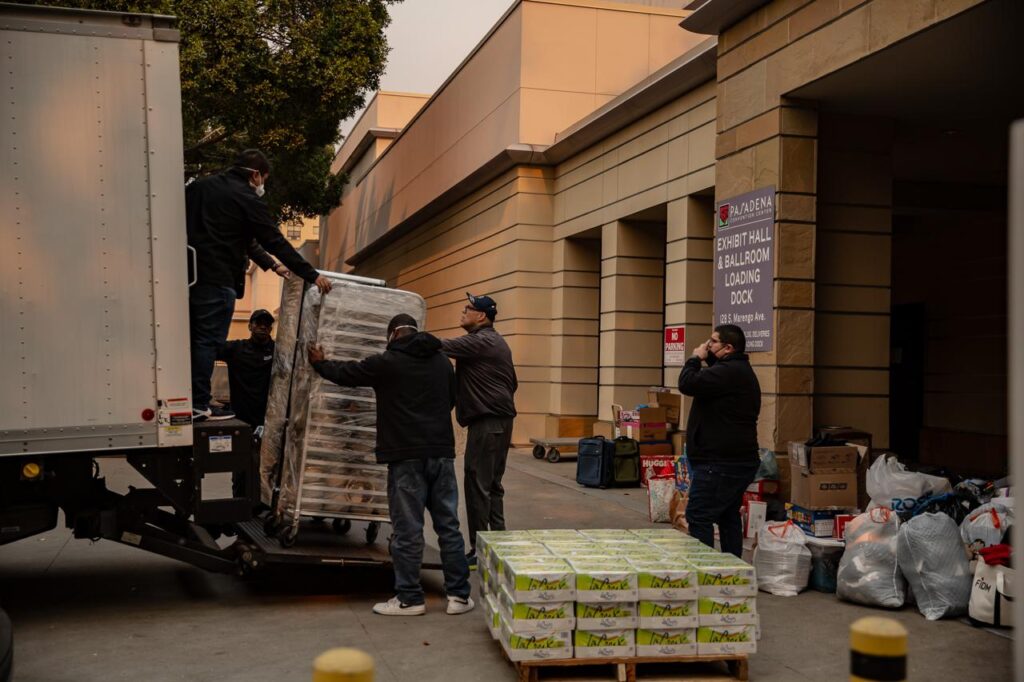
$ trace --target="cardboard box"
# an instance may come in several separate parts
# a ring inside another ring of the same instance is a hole
[[[830,507],[855,508],[857,504],[857,474],[852,471],[845,473],[810,473],[794,461],[790,466],[791,478],[791,496],[792,503],[805,508],[826,508]]]
[[[491,594],[486,594],[482,604],[487,622],[488,628],[493,639],[499,639],[501,630],[501,622],[498,602],[495,596]]]
[[[537,632],[561,632],[573,629],[576,625],[573,601],[537,603],[527,603],[517,602],[513,597],[507,585],[502,584],[498,598],[499,607],[512,632],[518,634],[527,634]]]
[[[698,600],[698,618],[700,626],[754,625],[757,621],[756,602],[756,597],[713,597],[701,596]]]
[[[513,632],[505,617],[501,615],[501,630],[499,638],[506,653],[511,661],[566,659],[573,658],[572,632],[518,634]]]
[[[648,390],[648,401],[650,405],[666,408],[666,419],[668,423],[675,424],[680,424],[682,401],[682,395],[676,392],[661,388],[652,388]]]
[[[638,626],[637,607],[637,602],[589,603],[577,602],[575,607],[576,619],[576,625],[578,629],[589,631],[634,629]]]
[[[697,600],[668,601],[654,600],[641,600],[638,605],[638,612],[639,628],[669,629],[696,627],[699,621]]]
[[[820,447],[809,447],[802,443],[792,441],[789,445],[789,452],[791,463],[795,462],[810,473],[815,474],[847,473],[856,472],[858,460],[858,452],[856,447],[852,446]]]
[[[643,442],[639,443],[639,453],[641,457],[652,457],[659,456],[673,458],[673,450],[671,442],[666,441],[660,442]]]
[[[637,573],[638,594],[639,600],[678,601],[696,599],[697,595],[696,573],[689,565],[668,559],[645,559],[631,556],[628,560]]]
[[[698,592],[701,597],[753,597],[757,595],[757,584],[754,567],[730,555],[717,553],[698,554],[688,557],[688,562],[696,568],[698,580]]]
[[[575,599],[580,602],[589,603],[638,601],[637,576],[635,569],[624,560],[571,559],[569,563],[575,572],[576,584]]]
[[[503,571],[499,571],[499,579],[508,589],[513,601],[527,603],[535,603],[571,601],[575,599],[575,586],[573,569],[564,561],[550,561],[543,563],[532,562],[528,559],[510,559],[503,564]]]
[[[643,442],[667,440],[668,434],[666,408],[662,407],[645,407],[637,410],[628,411],[624,410],[620,413],[620,427],[625,435],[632,431],[632,438]]]
[[[744,536],[747,538],[754,538],[766,521],[767,507],[767,503],[762,501],[750,501],[747,506],[747,513]]]
[[[684,448],[686,440],[686,431],[674,431],[670,437],[673,448],[673,454],[677,457],[681,457],[684,453]]]
[[[836,516],[850,511],[846,509],[810,509],[791,503],[786,504],[787,516],[797,526],[806,533],[815,537],[833,537],[835,533]]]
[[[674,479],[675,475],[675,458],[672,454],[664,455],[647,455],[641,454],[640,461],[641,485],[647,488],[647,482],[652,476],[661,475],[666,475]],[[667,470],[668,474],[661,473]]]
[[[699,627],[697,632],[698,648],[698,655],[749,654],[756,653],[756,633],[754,625],[741,626]]]
[[[545,420],[545,436],[551,438],[571,437],[580,438],[591,436],[593,424],[597,421],[597,417],[585,416],[570,416],[548,415]]]
[[[641,628],[636,631],[636,655],[641,657],[678,656],[692,656],[697,654],[696,628],[668,629],[657,629]]]
[[[635,634],[634,629],[590,631],[577,629],[574,633],[574,658],[602,658],[635,656]]]
[[[769,480],[766,479],[752,482],[745,491],[760,496],[753,499],[761,499],[765,496],[777,495],[779,493],[780,485],[779,481]]]
[[[610,441],[616,437],[615,433],[616,427],[615,422],[598,421],[592,425],[592,433],[593,437],[602,436]]]

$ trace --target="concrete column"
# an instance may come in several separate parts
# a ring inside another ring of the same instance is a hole
[[[892,227],[892,163],[893,123],[886,119],[821,114],[819,121],[818,204],[815,287],[814,418],[815,424],[845,424],[872,432],[876,447],[889,446],[889,394]]]
[[[668,203],[667,210],[665,296],[665,326],[685,325],[686,331],[686,346],[689,351],[698,343],[710,337],[711,332],[713,292],[713,197],[690,196]],[[677,388],[680,366],[667,367],[663,365],[663,386]],[[683,415],[688,413],[690,398],[684,398]]]
[[[565,239],[555,243],[553,249],[551,324],[550,413],[554,415],[593,416],[597,414],[598,399],[599,326],[601,250],[600,240],[595,239],[587,240]]]
[[[601,419],[611,419],[611,403],[631,406],[646,400],[646,388],[662,382],[662,336],[663,332],[665,239],[662,224],[615,222],[602,227],[600,303],[600,332],[599,415]]]

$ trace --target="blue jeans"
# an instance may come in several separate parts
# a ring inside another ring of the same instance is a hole
[[[753,481],[759,467],[759,461],[755,459],[751,461],[692,463],[692,472],[686,511],[690,534],[708,546],[714,547],[714,525],[718,524],[721,550],[741,558],[743,534],[740,512],[744,491]]]
[[[388,464],[388,490],[389,512],[394,531],[391,547],[396,596],[405,604],[423,604],[425,600],[420,578],[424,547],[424,509],[429,510],[435,531],[439,539],[446,595],[464,598],[470,596],[469,569],[458,518],[458,487],[452,458],[409,459]]]
[[[189,314],[191,349],[191,376],[193,408],[202,410],[209,407],[211,396],[211,380],[218,350],[225,344],[228,335],[236,301],[235,288],[210,285],[197,284],[189,289]]]

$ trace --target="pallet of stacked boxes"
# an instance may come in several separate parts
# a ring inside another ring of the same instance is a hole
[[[535,679],[537,667],[595,662],[625,666],[636,674],[636,665],[648,661],[686,662],[713,659],[727,662],[742,680],[746,670],[745,655],[756,652],[756,580],[752,566],[730,555],[725,555],[673,529],[620,529],[574,530],[557,529],[479,533],[478,544],[485,613],[490,632],[519,669],[521,679]]]

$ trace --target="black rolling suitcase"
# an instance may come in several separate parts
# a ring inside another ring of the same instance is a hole
[[[613,484],[613,470],[615,454],[615,441],[605,439],[602,435],[597,437],[581,439],[578,444],[576,480],[578,484],[588,487],[604,488]]]
[[[637,487],[641,483],[639,444],[636,440],[625,437],[619,437],[613,441],[614,449],[612,468],[612,484],[621,487]]]

